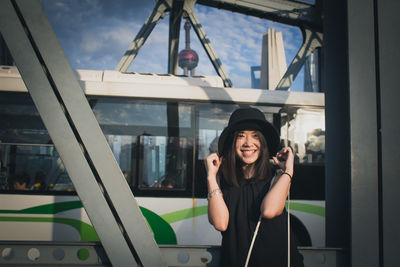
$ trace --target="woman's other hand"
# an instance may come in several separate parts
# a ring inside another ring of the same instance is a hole
[[[293,175],[294,158],[294,155],[292,149],[289,147],[285,147],[281,149],[273,159],[276,165],[278,165],[283,171],[288,173],[291,175]]]

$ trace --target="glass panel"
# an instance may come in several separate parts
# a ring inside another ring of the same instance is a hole
[[[1,161],[2,166],[1,179],[1,189],[13,191],[15,190],[42,191],[66,191],[70,192],[74,191],[73,185],[69,178],[58,154],[53,146],[13,145],[0,145]]]
[[[20,93],[0,93],[0,142],[3,143],[36,144],[50,144],[51,142],[50,138],[34,105],[29,95]]]
[[[136,154],[137,140],[137,136],[119,135],[115,135],[109,134],[111,135],[106,135],[107,140],[112,150],[116,160],[120,167],[125,177],[130,185],[134,185],[136,180],[135,179],[135,170],[138,168],[134,159]]]
[[[92,104],[93,110],[97,119],[101,125],[146,126],[157,126],[168,127],[167,106],[164,102],[133,100],[114,99],[104,98],[100,98],[95,100],[91,100],[90,103]],[[191,127],[191,107],[187,105],[181,105],[180,103],[178,108],[179,114],[179,123],[180,127]]]
[[[144,189],[148,188],[183,189],[186,187],[187,167],[191,158],[191,153],[190,153],[192,144],[188,143],[188,138],[182,137],[149,136],[148,136],[140,136],[140,142],[141,158],[143,163],[141,168],[139,188]]]
[[[151,189],[175,189],[182,190],[188,188],[188,179],[192,174],[191,170],[193,154],[193,109],[192,105],[182,103],[154,101],[127,99],[120,99],[100,98],[90,100],[91,105],[118,163],[131,186],[146,190]]]
[[[140,184],[142,189],[171,188],[181,190],[191,188],[188,177],[192,177],[193,155],[193,106],[182,103],[169,103],[158,101],[152,101],[103,97],[105,98],[90,98],[89,102],[108,142],[117,162],[129,184],[134,188]],[[0,148],[1,155],[0,162],[0,189],[7,190],[12,189],[11,180],[17,174],[27,173],[28,181],[25,186],[29,190],[38,189],[56,191],[75,191],[73,186],[57,152],[54,147],[28,94],[1,93],[0,106],[0,138],[1,143]],[[43,177],[36,179],[43,180],[44,186],[36,185],[35,178],[36,174]]]
[[[300,108],[298,109],[292,109],[282,116],[282,127],[281,129],[282,137],[294,150],[296,163],[323,163],[325,154],[325,115],[323,109],[310,109]]]
[[[197,112],[198,130],[197,144],[198,150],[197,155],[199,160],[204,160],[209,154],[213,152],[217,152],[218,147],[218,139],[223,129],[227,126],[229,118],[232,112],[239,107],[238,105],[228,104],[202,104],[198,106]]]
[[[291,189],[291,198],[305,200],[325,200],[325,165],[324,161],[325,155],[325,120],[324,109],[310,108],[291,108],[281,113],[281,137],[285,143],[289,145],[293,148],[295,155],[295,159],[294,174]]]
[[[315,51],[308,56],[304,65],[304,91],[309,92],[318,92],[320,91],[319,84],[319,49],[316,49]]]

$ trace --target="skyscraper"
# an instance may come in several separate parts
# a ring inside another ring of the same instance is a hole
[[[262,46],[261,68],[260,79],[260,88],[264,89],[275,90],[278,83],[286,71],[287,67],[286,63],[286,59],[283,42],[282,33],[280,32],[275,32],[275,29],[269,28],[267,33],[263,33]]]
[[[179,52],[178,58],[179,66],[180,67],[184,70],[184,75],[188,76],[188,75],[189,70],[191,72],[191,76],[194,76],[194,69],[197,67],[199,60],[198,54],[192,49],[190,47],[190,30],[191,26],[187,18],[186,21],[184,25],[185,33],[185,49]]]

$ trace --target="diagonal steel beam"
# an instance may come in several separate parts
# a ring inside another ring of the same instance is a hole
[[[303,43],[295,57],[293,59],[290,65],[285,73],[277,85],[275,90],[289,90],[290,87],[297,75],[301,69],[305,62],[307,57],[317,48],[322,46],[322,40],[323,38],[322,33],[317,32],[307,29],[301,29],[303,36]]]
[[[155,7],[150,15],[147,19],[135,38],[132,42],[116,67],[115,70],[122,72],[126,72],[132,63],[134,59],[137,55],[139,51],[153,30],[159,20],[165,16],[165,12],[171,8],[172,4],[172,0],[158,0]]]
[[[61,157],[70,177],[109,258],[114,266],[165,266],[161,254],[118,165],[80,86],[68,62],[40,4],[39,0],[34,1],[12,0],[0,0],[0,30],[17,65],[23,79],[58,152]]]
[[[196,3],[196,0],[185,0],[183,9],[187,14],[192,25],[200,41],[216,71],[223,80],[225,87],[232,87],[232,83],[229,77],[225,71],[220,60],[211,44],[211,43],[206,34],[202,26],[195,13],[194,7]]]

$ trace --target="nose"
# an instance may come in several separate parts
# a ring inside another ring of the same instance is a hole
[[[249,145],[253,144],[254,138],[250,135],[246,135],[244,141],[244,145],[247,146],[251,146]]]

